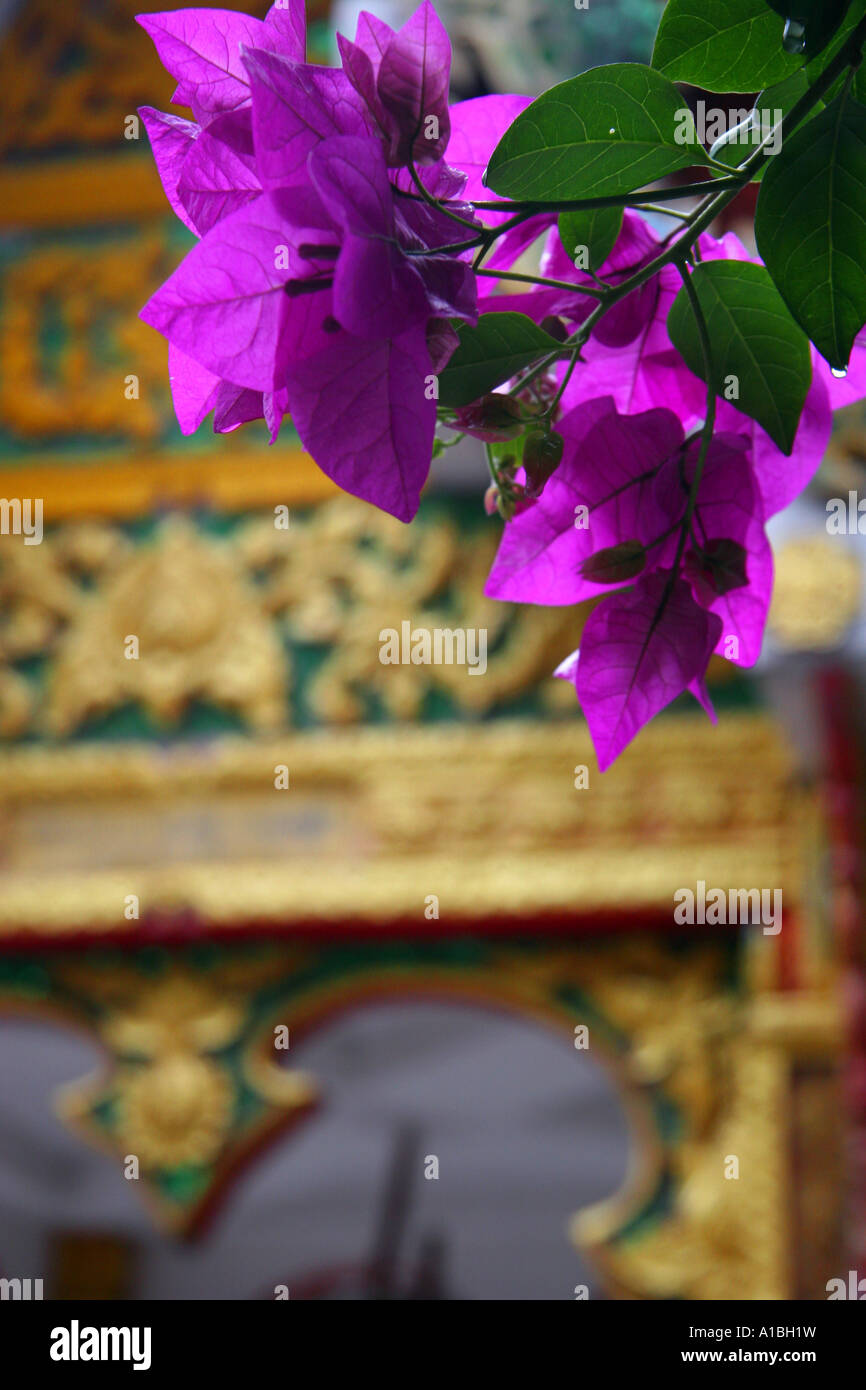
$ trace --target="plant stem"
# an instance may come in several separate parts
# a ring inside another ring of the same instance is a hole
[[[561,289],[570,293],[579,293],[587,295],[599,300],[604,299],[608,293],[607,289],[591,287],[573,282],[568,282],[516,272],[508,272],[495,269],[478,268],[475,273],[483,276],[532,284],[541,286]]]
[[[727,177],[667,188],[631,192],[586,199],[548,201],[529,200],[489,201],[473,201],[472,205],[477,211],[514,212],[523,212],[531,214],[589,210],[612,207],[639,206],[651,201],[675,201],[685,198],[699,196],[707,191],[708,182],[718,190],[724,187],[734,187],[736,183],[736,171],[728,171]]]
[[[705,422],[701,434],[701,441],[690,490],[686,511],[680,524],[681,530],[669,587],[675,582],[695,511],[701,479],[711,443],[715,426],[717,396],[714,384],[714,373],[711,344],[707,322],[697,293],[692,282],[691,273],[683,266],[679,266],[680,272],[695,318],[702,350],[707,386],[707,405]]]
[[[421,200],[442,213],[460,225],[478,233],[478,224],[450,210],[444,201],[437,200],[425,187],[413,163],[409,163],[408,167],[410,175],[418,189]]]
[[[694,311],[703,349],[708,383],[712,381],[712,354],[706,322],[688,268],[698,239],[742,190],[770,156],[767,149],[779,129],[775,126],[754,152],[728,176],[673,188],[590,199],[554,202],[524,201],[476,201],[471,205],[478,211],[510,212],[515,215],[497,228],[489,228],[477,240],[441,250],[461,250],[480,247],[475,263],[476,274],[586,294],[599,301],[584,322],[559,348],[545,354],[511,389],[512,396],[526,389],[537,377],[565,355],[572,359],[553,403],[558,404],[579,359],[580,352],[598,321],[610,308],[649,281],[670,264],[678,268]],[[536,214],[624,206],[641,207],[657,212],[667,211],[659,203],[704,194],[700,204],[688,214],[672,213],[683,221],[682,235],[672,237],[656,257],[617,286],[591,287],[515,272],[501,272],[480,267],[480,262],[494,241],[512,227]],[[855,71],[864,61],[866,22],[865,16],[808,90],[781,121],[783,142],[846,70]],[[701,436],[701,445],[671,582],[675,580],[696,505],[697,492],[712,437],[716,413],[716,395],[712,385],[708,384],[707,417]]]

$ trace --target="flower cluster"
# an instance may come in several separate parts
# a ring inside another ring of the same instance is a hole
[[[341,487],[408,522],[414,516],[430,466],[437,420],[487,441],[495,478],[487,503],[507,518],[487,592],[498,600],[570,605],[607,592],[586,623],[581,648],[556,673],[574,682],[604,769],[651,717],[686,690],[714,717],[703,679],[712,653],[749,667],[760,654],[774,571],[764,524],[806,487],[826,450],[833,409],[866,394],[866,341],[855,348],[846,380],[838,380],[813,348],[811,384],[790,455],[732,400],[718,398],[708,419],[707,389],[672,345],[667,318],[688,271],[669,262],[597,314],[599,286],[612,291],[660,257],[664,245],[644,215],[627,210],[615,246],[594,275],[580,267],[562,241],[554,210],[492,208],[482,177],[497,143],[529,102],[520,96],[486,97],[448,107],[450,44],[429,0],[397,31],[362,13],[354,41],[339,37],[341,68],[306,63],[303,0],[281,0],[262,21],[225,10],[184,10],[141,17],[194,120],[142,110],[168,201],[199,241],[141,314],[168,338],[170,379],[180,427],[192,433],[212,410],[217,432],[263,417],[274,441],[286,414],[315,462]],[[489,314],[516,313],[540,325],[548,342],[579,345],[530,371],[451,411],[438,408],[438,378],[460,344],[459,329]],[[511,293],[509,266],[540,235],[547,236],[539,275],[526,293]],[[701,234],[692,255],[700,263],[750,260],[737,238]]]
[[[706,410],[706,386],[689,371],[668,337],[667,317],[682,283],[676,269],[667,267],[619,303],[591,335],[563,395],[556,429],[564,441],[562,462],[538,500],[522,506],[507,524],[486,591],[491,597],[540,604],[574,604],[608,591],[612,595],[591,612],[579,651],[563,662],[556,674],[574,682],[603,769],[610,764],[648,719],[689,689],[713,716],[702,678],[714,652],[741,666],[753,666],[760,655],[772,589],[773,563],[764,523],[798,497],[816,472],[829,442],[833,409],[866,395],[866,341],[855,349],[847,377],[839,380],[813,350],[813,376],[791,455],[784,455],[759,424],[722,399],[691,513],[686,520]],[[608,283],[659,254],[659,242],[645,219],[627,211],[620,237],[598,277]],[[510,301],[540,322],[550,314],[562,315],[571,331],[589,315],[587,300],[577,292],[539,287]],[[570,260],[556,231],[551,232],[542,264],[545,278],[589,280]],[[718,241],[705,233],[698,241],[701,263],[718,259],[749,260],[747,251],[733,233]],[[485,311],[502,298],[497,294],[479,306]]]
[[[453,323],[476,319],[475,278],[465,258],[437,251],[461,236],[455,214],[472,226],[472,209],[458,200],[467,178],[441,160],[451,129],[447,98],[450,64],[450,41],[427,0],[398,33],[368,14],[361,15],[355,42],[340,39],[343,67],[333,70],[306,62],[303,0],[274,5],[263,22],[228,10],[188,10],[141,16],[166,68],[179,81],[174,100],[191,107],[195,122],[146,108],[142,112],[168,201],[199,242],[142,311],[142,318],[169,338],[171,383],[181,429],[192,433],[212,410],[217,432],[263,417],[275,439],[285,413],[319,466],[342,487],[407,521],[414,515],[431,460],[436,415],[435,376],[457,344]],[[432,200],[448,199],[448,216]]]

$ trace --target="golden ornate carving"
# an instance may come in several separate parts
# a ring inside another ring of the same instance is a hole
[[[150,39],[134,20],[141,7],[137,0],[79,0],[75,5],[57,5],[48,0],[28,0],[5,35],[0,54],[0,153],[29,154],[60,147],[81,150],[124,144],[124,118],[143,104],[187,114],[184,108],[170,107],[175,83],[162,67]],[[329,0],[306,0],[308,23],[327,12]],[[251,0],[241,8],[263,17],[269,7],[266,0]],[[106,205],[94,202],[88,207],[95,220],[106,217]],[[323,55],[312,52],[309,59],[324,61]],[[51,187],[48,183],[46,201],[50,199]]]
[[[135,443],[157,439],[173,421],[167,378],[165,341],[137,317],[144,286],[156,286],[174,268],[178,255],[168,249],[162,231],[141,231],[118,242],[88,247],[55,243],[33,249],[2,271],[4,311],[0,319],[0,408],[6,429],[22,440],[50,439],[78,434],[118,436]],[[55,361],[46,360],[43,343],[46,322],[65,336]],[[126,395],[130,375],[138,379],[137,395],[130,399]],[[100,323],[98,339],[94,334],[94,322]]]
[[[289,535],[274,528],[272,518],[250,525],[238,543],[248,563],[266,571],[263,594],[270,611],[284,618],[288,632],[295,640],[334,644],[310,692],[310,701],[326,722],[353,722],[364,716],[364,700],[373,697],[396,719],[415,719],[430,691],[446,691],[466,713],[481,713],[525,690],[550,673],[568,647],[576,645],[579,624],[572,610],[514,607],[484,598],[483,589],[499,540],[499,527],[486,527],[468,536],[447,519],[411,529],[373,509],[340,500],[317,509]],[[467,628],[487,630],[488,664],[484,677],[470,678],[465,665],[382,665],[380,632],[408,620],[415,630]]]
[[[91,1141],[104,1142],[94,1113],[109,1100],[117,1116],[110,1146],[119,1157],[136,1156],[143,1172],[212,1163],[232,1142],[236,1088],[220,1054],[237,1041],[247,1023],[245,1012],[249,991],[261,982],[266,970],[254,964],[245,981],[232,980],[231,966],[211,977],[178,967],[151,985],[132,970],[113,969],[107,977],[83,963],[66,966],[61,973],[89,999],[97,999],[103,1010],[98,1030],[115,1064],[105,1076],[67,1087],[58,1095],[57,1106],[66,1120],[83,1130]],[[264,1083],[260,1094],[272,1110],[283,1111],[310,1106],[317,1092],[312,1079],[294,1070],[281,1075],[282,1086]],[[247,1080],[255,1087],[262,1073],[251,1070]]]
[[[427,697],[440,691],[468,714],[484,713],[540,682],[550,704],[564,694],[573,709],[573,694],[549,678],[558,659],[576,644],[580,623],[572,610],[516,608],[484,599],[483,586],[498,540],[495,526],[466,535],[447,519],[410,529],[360,503],[342,498],[291,516],[289,530],[277,529],[273,512],[243,524],[227,537],[206,536],[180,517],[161,523],[152,541],[136,549],[109,523],[64,523],[33,548],[10,536],[0,547],[0,590],[9,601],[0,633],[0,662],[37,654],[48,657],[48,697],[42,709],[0,686],[0,716],[15,734],[24,732],[27,711],[34,726],[67,736],[93,715],[135,703],[167,722],[177,722],[195,696],[241,713],[254,729],[280,728],[289,718],[284,650],[286,641],[332,645],[307,691],[307,703],[323,722],[353,722],[364,717],[372,700],[395,719],[417,718]],[[382,665],[380,631],[406,620],[416,629],[481,628],[489,635],[485,675],[471,678],[465,665]],[[124,660],[123,639],[128,633],[140,637],[141,660]]]
[[[784,648],[803,651],[825,651],[837,647],[860,612],[862,580],[859,560],[850,549],[840,546],[825,535],[806,537],[785,542],[776,549],[774,593],[768,621],[771,633]],[[828,603],[828,594],[832,594],[833,601]]]
[[[797,1296],[790,1235],[790,1171],[789,1096],[793,1070],[801,1056],[838,1055],[841,1034],[838,1002],[829,997],[804,1001],[796,996],[762,995],[737,1003],[696,968],[685,964],[662,979],[652,964],[653,944],[639,946],[641,970],[636,976],[628,948],[616,977],[603,983],[599,995],[611,1017],[621,1022],[631,1041],[627,1073],[632,1087],[663,1086],[680,1102],[686,1126],[680,1140],[667,1155],[664,1165],[673,1185],[671,1201],[640,1240],[623,1239],[630,1212],[620,1199],[580,1212],[572,1223],[572,1235],[601,1265],[622,1297],[653,1298],[781,1300]]]
[[[700,1139],[690,1137],[669,1156],[675,1183],[672,1210],[641,1242],[618,1243],[604,1227],[589,1214],[576,1217],[572,1230],[576,1240],[601,1256],[604,1267],[617,1286],[632,1296],[708,1300],[731,1299],[780,1300],[789,1297],[792,1277],[786,1240],[788,1207],[786,1108],[787,1067],[783,1055],[758,1047],[746,1036],[744,1046],[734,1041],[717,1059],[716,1073],[724,1088],[713,1122]],[[739,1165],[739,1177],[726,1176],[734,1159]]]
[[[424,996],[433,988],[438,996],[484,1007],[507,1008],[573,1038],[574,1022],[586,1020],[576,998],[585,998],[600,1023],[591,1027],[593,1054],[612,1070],[633,1126],[633,1166],[623,1191],[606,1206],[617,1221],[628,1221],[646,1205],[675,1152],[676,1135],[663,1135],[653,1114],[653,1089],[664,1090],[668,1077],[657,1077],[649,1086],[622,1052],[624,1038],[638,1051],[663,993],[682,1036],[699,1023],[700,1009],[716,1001],[723,1008],[723,952],[713,943],[689,951],[676,972],[682,986],[672,998],[669,989],[670,958],[661,943],[631,939],[615,952],[599,942],[555,943],[536,950],[493,944],[472,963],[407,957],[380,967],[373,951],[364,964],[350,961],[331,976],[315,973],[306,989],[293,984],[297,970],[315,958],[311,946],[279,945],[247,955],[221,957],[217,965],[196,970],[186,960],[168,964],[152,983],[129,965],[83,959],[65,962],[58,973],[73,997],[85,1002],[109,1051],[110,1066],[103,1076],[65,1088],[58,1097],[59,1111],[92,1142],[108,1147],[119,1161],[137,1155],[145,1180],[157,1179],[160,1169],[199,1163],[225,1173],[251,1140],[231,1122],[234,1087],[225,1058],[239,1046],[243,1077],[265,1106],[256,1128],[259,1140],[294,1114],[301,1116],[318,1097],[315,1078],[276,1066],[273,1023],[285,1025],[292,1036],[322,1026],[334,1011],[361,1006],[371,998]],[[159,1218],[178,1228],[187,1227],[196,1212],[159,1201]],[[274,1002],[265,1011],[250,1008],[253,994],[265,983]],[[694,1109],[694,1092],[676,1097],[690,1126]],[[108,1131],[96,1118],[109,1104],[115,1122]]]
[[[174,83],[162,70],[148,36],[133,21],[139,7],[130,0],[107,0],[70,6],[56,6],[44,0],[26,5],[6,36],[0,54],[0,89],[3,111],[0,151],[21,153],[72,144],[78,147],[119,143],[123,138],[124,115],[135,112],[138,105],[169,103]],[[73,49],[85,58],[64,71],[66,55]]]
[[[85,594],[57,647],[47,711],[48,726],[56,733],[67,734],[91,714],[135,702],[162,720],[176,720],[187,704],[196,696],[242,712],[253,728],[266,729],[281,725],[287,688],[286,659],[276,632],[265,618],[252,586],[245,582],[229,551],[207,540],[182,518],[174,517],[162,526],[154,543],[130,552],[97,594]],[[125,644],[130,636],[138,640],[136,658],[127,660]]]

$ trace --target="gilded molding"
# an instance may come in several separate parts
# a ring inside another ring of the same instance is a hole
[[[601,911],[673,911],[673,891],[700,878],[717,885],[780,884],[792,910],[802,896],[798,801],[790,793],[786,757],[769,719],[732,715],[715,728],[698,720],[672,719],[651,726],[615,768],[576,791],[572,768],[593,759],[586,727],[579,719],[546,724],[512,721],[482,725],[396,726],[286,733],[282,738],[218,740],[203,758],[196,746],[175,745],[169,758],[145,744],[82,744],[62,749],[22,747],[0,752],[0,811],[8,824],[6,865],[0,874],[0,931],[60,935],[82,930],[123,936],[141,925],[122,914],[127,895],[139,896],[142,918],[190,914],[214,930],[252,923],[413,920],[423,929],[426,896],[438,896],[442,918],[574,914],[576,920]],[[275,790],[274,769],[289,768],[289,790]],[[190,846],[179,854],[176,841],[186,835]]]

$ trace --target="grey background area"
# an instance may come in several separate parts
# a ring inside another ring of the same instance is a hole
[[[380,1226],[384,1195],[403,1134],[408,1205],[395,1267],[402,1296],[417,1285],[424,1252],[436,1246],[440,1286],[453,1299],[573,1299],[576,1285],[587,1284],[592,1298],[605,1297],[600,1280],[570,1245],[566,1228],[570,1214],[619,1190],[627,1174],[630,1137],[625,1114],[610,1077],[593,1055],[533,1023],[458,1004],[385,1003],[346,1015],[290,1050],[291,1063],[313,1073],[324,1092],[320,1110],[294,1133],[279,1139],[241,1174],[204,1236],[190,1244],[172,1242],[155,1230],[140,1195],[113,1159],[90,1149],[55,1119],[50,1099],[55,1088],[101,1068],[98,1050],[70,1031],[24,1019],[0,1018],[0,1275],[45,1278],[52,1233],[112,1232],[134,1242],[134,1297],[164,1299],[271,1299],[278,1283],[302,1297],[343,1269],[330,1297],[363,1297],[351,1268],[369,1264]],[[424,1179],[425,1159],[434,1154],[439,1160],[439,1180]]]

